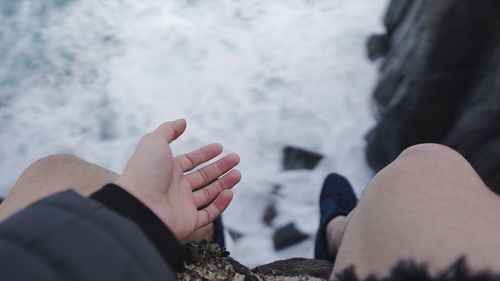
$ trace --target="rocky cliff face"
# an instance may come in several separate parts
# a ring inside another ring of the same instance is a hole
[[[396,158],[400,152],[411,145],[427,142],[441,143],[456,149],[468,159],[485,181],[496,193],[500,191],[500,1],[494,0],[475,1],[471,0],[391,0],[384,22],[387,30],[386,34],[372,36],[368,41],[369,57],[373,59],[381,58],[380,80],[373,94],[378,123],[367,135],[367,160],[374,169],[379,170]]]

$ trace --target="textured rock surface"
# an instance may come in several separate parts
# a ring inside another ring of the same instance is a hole
[[[411,0],[392,0],[384,21],[386,25],[389,47],[380,70],[380,80],[373,95],[379,121],[375,128],[367,134],[367,160],[377,171],[392,161],[403,150],[411,145],[425,142],[444,143],[458,150],[470,161],[491,188],[500,191],[500,183],[497,175],[500,167],[499,140],[500,124],[497,120],[500,115],[500,40],[500,1],[494,0],[476,1],[464,0],[417,1]]]
[[[323,279],[328,279],[331,273],[333,266],[331,262],[323,260],[318,260],[299,258],[293,258],[293,259],[278,261],[265,265],[260,266],[253,269],[255,273],[267,275],[276,275],[274,276],[283,275],[306,275]]]
[[[220,281],[231,280],[250,281],[254,280],[271,281],[277,280],[292,281],[314,281],[327,280],[329,275],[328,266],[332,269],[332,265],[327,262],[320,260],[298,259],[294,259],[286,261],[281,261],[271,264],[259,267],[254,270],[251,270],[230,257],[228,252],[221,248],[216,244],[208,242],[200,242],[186,245],[192,254],[192,260],[186,263],[183,270],[177,276],[179,281],[202,280]],[[303,268],[304,272],[301,272]]]
[[[472,91],[473,94],[466,100],[465,100],[461,114],[445,139],[444,144],[448,145],[458,150],[469,160],[476,170],[491,188],[500,194],[500,35],[500,26],[498,32],[488,53],[486,62],[478,71],[478,80]]]

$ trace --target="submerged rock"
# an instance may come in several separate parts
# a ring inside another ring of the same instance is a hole
[[[236,242],[244,236],[244,234],[238,231],[231,229],[227,228],[229,234],[233,240],[234,241]]]
[[[278,213],[276,209],[275,202],[273,201],[268,204],[265,209],[264,212],[262,219],[263,223],[268,226],[271,226],[274,219],[277,217]]]
[[[281,193],[282,187],[281,185],[274,185],[272,189],[271,194],[274,196],[278,196],[282,197],[284,195]]]

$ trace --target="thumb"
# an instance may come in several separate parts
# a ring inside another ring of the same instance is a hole
[[[186,129],[187,125],[187,123],[185,119],[177,119],[179,120],[164,123],[157,128],[154,132],[159,134],[166,139],[169,144],[183,134]]]

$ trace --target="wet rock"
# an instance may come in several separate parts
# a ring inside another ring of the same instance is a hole
[[[374,61],[382,57],[385,57],[389,49],[389,44],[387,35],[383,34],[379,34],[375,35],[371,35],[367,41],[367,45],[368,57],[371,61]]]
[[[384,24],[386,27],[389,34],[393,32],[403,20],[407,12],[412,4],[413,4],[414,0],[394,0],[396,1],[391,1],[384,19]]]
[[[232,265],[232,260],[229,256],[229,253],[222,248],[217,244],[205,241],[198,243],[191,243],[186,246],[191,254],[191,260],[185,264],[182,270],[177,275],[177,280],[209,280],[218,281],[235,279],[238,275],[245,276],[236,272]]]
[[[234,241],[236,242],[237,241],[241,239],[244,235],[242,233],[232,229],[228,229],[229,234],[233,240]]]
[[[385,19],[389,49],[381,66],[379,82],[374,91],[373,98],[379,123],[366,135],[367,142],[366,155],[368,163],[377,171],[392,162],[405,148],[415,144],[431,142],[445,144],[457,150],[467,158],[490,187],[500,192],[496,173],[491,172],[500,165],[487,154],[496,155],[500,162],[495,139],[500,137],[500,81],[500,0],[484,0],[479,6],[475,1],[461,0],[421,1],[409,0],[392,0]]]
[[[488,186],[494,191],[498,194],[500,194],[500,163],[499,159],[500,155],[500,135],[485,144],[479,149],[472,154],[469,158],[470,162],[478,173],[484,180],[487,186]]]
[[[322,159],[324,155],[304,149],[288,146],[284,148],[283,166],[284,170],[298,170],[303,169],[310,170],[314,169],[317,165]]]
[[[461,112],[450,131],[447,135],[443,143],[454,148],[468,159],[485,182],[489,186],[500,194],[500,183],[497,176],[500,164],[500,156],[498,146],[498,140],[500,136],[500,98],[500,61],[500,29],[492,46],[488,61],[478,72],[479,79],[471,91],[472,95],[465,100]]]
[[[273,235],[274,246],[276,250],[280,250],[285,248],[299,243],[305,240],[309,237],[308,235],[303,233],[297,229],[294,223],[290,223],[286,225],[277,229]]]
[[[275,202],[273,201],[268,204],[265,209],[264,212],[262,219],[263,223],[268,226],[271,226],[274,219],[277,217],[278,213],[276,209]]]
[[[253,272],[268,275],[283,275],[281,276],[289,275],[294,276],[304,274],[311,276],[316,277],[323,279],[328,280],[331,273],[333,267],[333,263],[324,260],[320,260],[300,258],[294,258],[286,260],[278,261],[268,264],[256,267],[252,270]]]
[[[280,192],[282,188],[282,186],[280,185],[277,185],[273,186],[273,188],[271,192],[272,195],[281,196],[282,196],[284,195]]]

